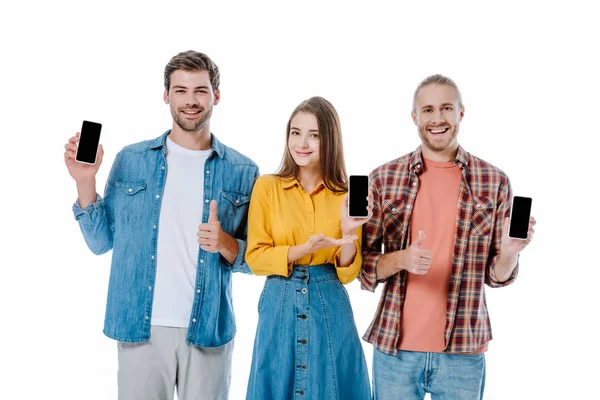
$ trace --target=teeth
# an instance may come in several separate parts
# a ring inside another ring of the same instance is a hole
[[[196,114],[200,111],[184,111],[184,113],[189,114]]]
[[[430,132],[435,133],[442,133],[446,131],[448,129],[446,128],[443,129],[433,130],[430,129]]]

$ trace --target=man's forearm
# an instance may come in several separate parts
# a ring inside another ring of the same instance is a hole
[[[89,205],[96,201],[96,183],[95,179],[89,181],[80,183],[77,184],[78,199],[78,203],[80,208],[85,209]]]
[[[496,261],[494,268],[496,282],[504,282],[508,280],[511,276],[517,264],[518,255],[509,258],[505,258],[500,255]]]
[[[234,264],[238,254],[239,250],[239,246],[237,240],[225,233],[225,242],[219,251],[222,256],[230,263],[228,264]]]
[[[376,266],[376,272],[377,280],[381,280],[385,279],[401,270],[401,258],[403,251],[394,251],[396,252],[387,253],[382,256],[379,260]]]

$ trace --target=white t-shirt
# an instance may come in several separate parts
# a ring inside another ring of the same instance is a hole
[[[172,327],[188,327],[194,298],[199,246],[197,240],[198,226],[202,221],[204,186],[204,165],[212,150],[190,150],[177,145],[167,136],[166,143],[167,153],[166,157],[167,171],[159,220],[157,250],[157,266],[151,324]]]

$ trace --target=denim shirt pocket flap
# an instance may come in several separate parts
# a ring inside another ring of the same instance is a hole
[[[116,181],[116,189],[127,195],[134,195],[146,189],[147,181],[142,179],[124,179]]]
[[[245,194],[234,191],[226,190],[222,190],[222,194],[223,198],[227,199],[232,205],[238,207],[243,205],[249,203],[250,199],[250,195]]]

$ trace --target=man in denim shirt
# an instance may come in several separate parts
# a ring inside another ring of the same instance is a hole
[[[103,150],[100,145],[95,166],[74,161],[80,133],[66,143],[65,164],[77,185],[78,195],[73,210],[87,244],[93,253],[100,254],[113,250],[104,329],[105,335],[118,341],[119,360],[118,381],[119,399],[172,399],[177,386],[178,399],[227,399],[229,392],[233,343],[236,330],[232,301],[231,272],[251,273],[245,262],[248,203],[254,182],[259,175],[258,167],[252,160],[219,142],[209,129],[212,109],[220,101],[219,70],[211,59],[202,53],[187,51],[174,56],[166,66],[164,76],[164,102],[169,105],[173,119],[173,128],[156,138],[127,146],[117,154],[106,184],[104,198],[97,194],[95,176],[102,162]]]

